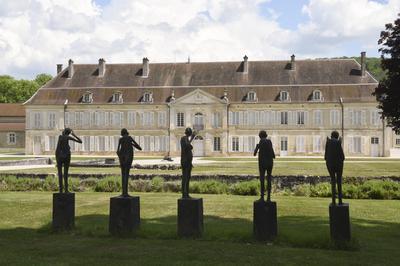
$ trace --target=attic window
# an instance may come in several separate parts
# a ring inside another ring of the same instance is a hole
[[[287,102],[285,101],[290,101],[289,93],[286,91],[281,91],[279,97],[280,101]]]
[[[115,92],[114,94],[113,92],[112,101],[114,103],[121,103],[123,102],[122,93],[120,92]]]
[[[87,92],[83,95],[82,99],[82,103],[92,103],[93,99],[93,94],[91,92]]]
[[[257,97],[256,92],[252,91],[248,92],[247,95],[246,100],[250,102],[255,102],[257,101]]]
[[[145,92],[143,96],[142,102],[146,102],[149,103],[153,102],[153,96],[151,92]]]
[[[312,96],[312,100],[315,101],[322,101],[323,99],[322,94],[320,90],[314,90]]]

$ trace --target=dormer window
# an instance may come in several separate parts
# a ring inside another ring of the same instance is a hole
[[[123,102],[122,93],[120,92],[115,92],[112,97],[112,102],[115,103],[121,103]]]
[[[82,99],[82,103],[92,103],[93,99],[93,94],[91,92],[87,92],[83,95]]]
[[[153,96],[151,92],[145,92],[143,96],[142,102],[146,102],[150,103],[153,102]]]
[[[257,100],[256,92],[252,91],[251,91],[247,93],[247,98],[246,96],[247,101],[252,102],[256,102]]]
[[[290,101],[289,93],[286,91],[281,91],[279,97],[280,101],[285,101],[283,102],[287,101]]]
[[[322,101],[323,99],[321,91],[317,90],[314,90],[312,96],[312,100],[315,101]]]

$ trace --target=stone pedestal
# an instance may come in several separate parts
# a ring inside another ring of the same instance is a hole
[[[181,237],[200,237],[203,232],[203,203],[202,198],[179,198],[178,201],[178,224],[177,222],[178,236]]]
[[[69,230],[74,227],[75,205],[75,193],[53,193],[53,200],[52,223],[52,229],[56,231],[65,230]]]
[[[330,232],[331,240],[348,241],[351,239],[350,221],[349,210],[349,205],[348,203],[344,203],[341,205],[336,205],[330,204],[329,207]]]
[[[269,202],[258,200],[253,202],[253,229],[254,237],[258,240],[263,241],[270,240],[274,239],[277,235],[277,207],[276,202]]]
[[[135,230],[139,228],[140,224],[140,198],[137,196],[130,196],[126,197],[118,196],[110,198],[110,207],[109,226],[109,230],[110,234],[114,235],[119,236],[131,235]]]

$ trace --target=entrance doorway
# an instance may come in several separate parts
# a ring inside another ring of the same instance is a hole
[[[371,137],[371,144],[370,148],[371,146],[370,152],[371,150],[371,156],[374,157],[378,157],[379,155],[379,138],[377,137]]]
[[[41,148],[41,137],[39,136],[34,136],[33,143],[33,154],[36,155],[40,155],[42,153]]]
[[[202,136],[196,136],[194,140],[193,141],[193,156],[196,157],[201,157],[205,155],[204,142],[204,140]]]

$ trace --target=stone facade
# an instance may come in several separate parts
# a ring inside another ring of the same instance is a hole
[[[9,150],[20,149],[25,147],[25,112],[24,107],[20,104],[0,104],[0,149],[5,151]]]
[[[367,71],[363,77],[360,64],[353,60],[311,60],[295,61],[294,56],[290,62],[272,61],[249,62],[246,57],[243,62],[159,64],[150,64],[146,57],[143,64],[105,65],[104,59],[99,59],[99,65],[74,65],[71,59],[68,68],[61,70],[56,77],[42,88],[25,104],[27,117],[26,130],[26,154],[53,154],[59,133],[65,127],[71,127],[83,141],[82,145],[71,145],[76,154],[115,154],[121,128],[127,128],[143,148],[142,155],[180,155],[179,141],[186,127],[193,127],[199,133],[193,143],[195,156],[232,156],[251,155],[258,140],[258,131],[264,129],[268,132],[277,155],[323,155],[326,137],[334,130],[344,134],[344,151],[347,156],[389,156],[400,147],[400,142],[389,128],[385,127],[376,108],[377,104],[371,93],[378,83]]]

